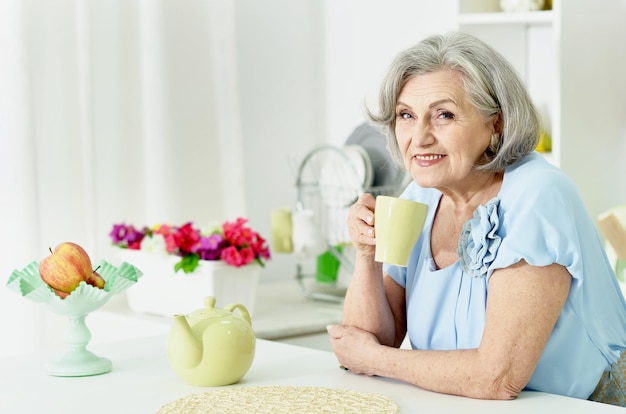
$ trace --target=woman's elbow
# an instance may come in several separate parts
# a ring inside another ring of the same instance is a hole
[[[507,386],[502,386],[495,389],[494,390],[492,399],[499,400],[511,400],[515,399],[519,395],[523,388]]]
[[[487,381],[490,385],[485,388],[489,392],[482,398],[486,399],[501,400],[513,400],[519,395],[525,386],[525,384],[521,384],[521,381],[515,379],[509,375],[502,375],[490,379]]]

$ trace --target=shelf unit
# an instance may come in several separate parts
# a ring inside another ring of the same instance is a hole
[[[556,166],[560,166],[560,132],[558,123],[553,123],[554,114],[559,105],[559,94],[556,70],[558,63],[554,57],[558,47],[555,43],[554,27],[555,13],[551,10],[544,11],[508,13],[499,11],[498,2],[472,1],[460,0],[458,18],[459,29],[474,34],[496,48],[501,54],[511,62],[526,84],[530,94],[541,115],[542,126],[552,137],[552,151],[543,155]]]
[[[626,164],[623,160],[626,138],[626,82],[623,75],[626,71],[626,49],[619,44],[626,36],[626,26],[622,21],[626,14],[626,2],[619,0],[596,2],[585,0],[552,0],[552,10],[508,13],[500,11],[498,0],[457,0],[456,21],[458,29],[475,35],[490,44],[510,61],[524,80],[542,118],[542,125],[552,136],[552,153],[545,153],[549,161],[560,167],[572,178],[579,189],[588,210],[593,217],[614,205],[623,204],[626,197]]]

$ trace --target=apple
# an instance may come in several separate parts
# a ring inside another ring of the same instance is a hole
[[[90,275],[86,281],[89,285],[102,289],[104,288],[105,282],[104,278],[98,273],[96,268]]]
[[[55,289],[53,289],[56,295],[63,299],[70,295],[68,294],[70,293],[60,291]]]
[[[84,249],[80,246],[71,242],[65,242],[58,245],[50,255],[41,260],[39,267],[39,272],[42,279],[47,284],[53,289],[61,292],[70,293],[78,286],[81,281],[86,281],[92,273],[92,267],[90,258]]]

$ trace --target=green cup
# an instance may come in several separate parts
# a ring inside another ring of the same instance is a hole
[[[375,234],[376,240],[375,261],[405,267],[407,266],[411,252],[422,231],[429,207],[422,203],[390,196],[377,196],[375,210]]]
[[[340,266],[340,262],[330,251],[326,251],[326,252],[322,254],[317,256],[316,281],[322,283],[333,283],[337,282],[338,275]],[[342,253],[342,245],[334,246],[338,253]]]

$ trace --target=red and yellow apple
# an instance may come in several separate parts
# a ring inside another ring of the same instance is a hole
[[[87,283],[95,287],[102,289],[104,288],[105,282],[104,278],[96,271],[98,270],[94,270],[90,275],[86,281],[86,283]]]
[[[39,267],[39,272],[42,279],[46,283],[60,295],[59,292],[70,293],[79,285],[81,281],[87,281],[92,274],[92,267],[90,258],[84,249],[80,246],[71,242],[65,242],[58,245],[50,255],[41,260]]]
[[[64,292],[54,289],[53,290],[56,295],[63,299],[67,297],[70,293]]]

